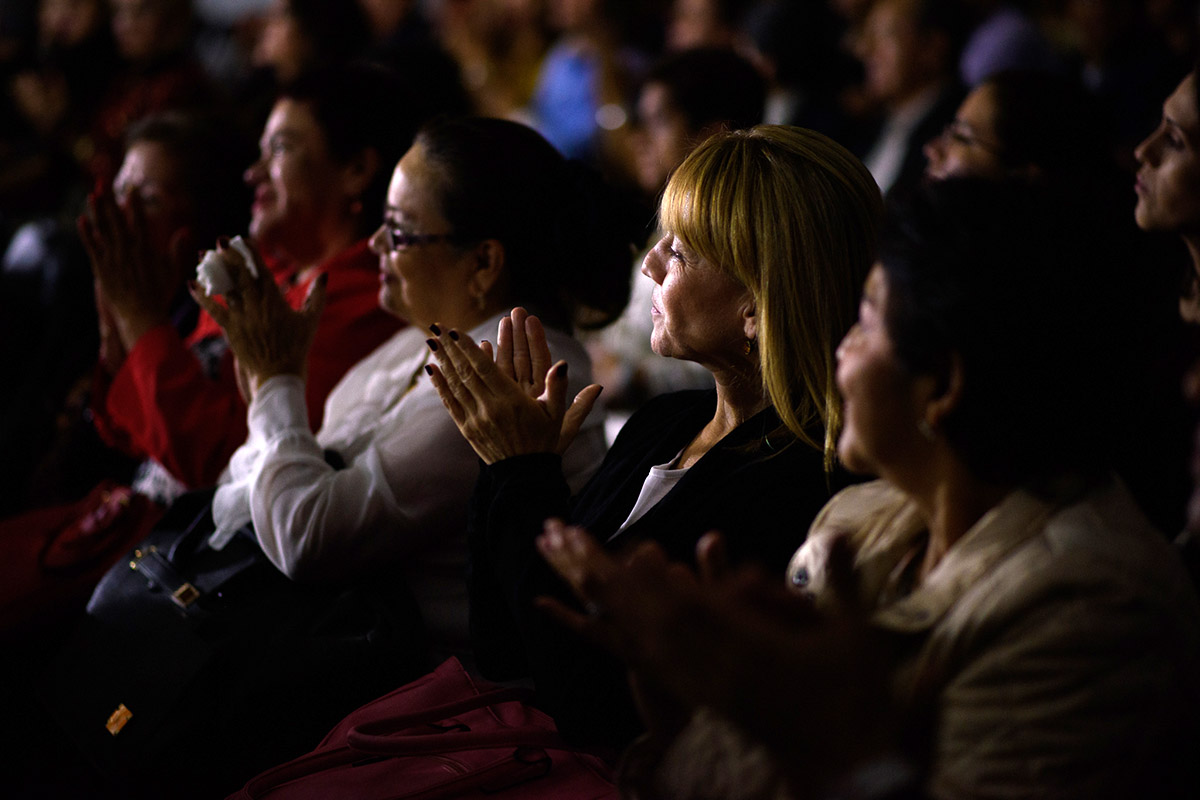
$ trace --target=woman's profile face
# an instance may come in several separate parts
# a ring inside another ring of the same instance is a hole
[[[921,413],[917,400],[917,382],[907,371],[896,354],[885,321],[885,310],[888,300],[887,274],[877,263],[869,274],[860,304],[858,320],[838,346],[836,382],[843,401],[843,429],[838,442],[838,455],[845,466],[852,471],[891,477],[902,471],[923,439],[918,429]]]
[[[753,314],[755,307],[752,293],[729,275],[698,255],[680,238],[669,232],[646,254],[641,271],[654,281],[651,312],[653,327],[651,346],[657,355],[694,361],[714,371],[745,362],[745,341],[754,331],[747,331],[747,314]]]
[[[972,177],[991,178],[1003,176],[1004,168],[998,156],[1001,146],[995,131],[995,101],[993,88],[985,83],[971,92],[964,100],[957,111],[954,120],[938,135],[925,145],[924,152],[928,162],[925,173],[930,180],[943,180],[954,177]]]
[[[423,145],[417,143],[407,152],[395,168],[388,190],[383,224],[371,237],[370,246],[379,258],[381,286],[379,300],[382,308],[426,328],[432,323],[456,325],[465,304],[473,303],[469,283],[475,262],[471,252],[462,250],[446,239],[436,238],[455,233],[443,215],[437,201],[439,175],[426,157]]]
[[[1135,188],[1137,199],[1134,219],[1142,230],[1189,234],[1200,232],[1200,117],[1196,104],[1195,76],[1189,75],[1165,102],[1160,125],[1134,150],[1139,166]]]
[[[341,213],[344,199],[338,190],[340,169],[329,153],[324,133],[307,104],[282,98],[275,105],[265,126],[260,143],[260,158],[245,173],[245,180],[255,190],[251,212],[250,235],[264,248],[282,250],[296,256],[309,249],[321,249],[312,245]]]

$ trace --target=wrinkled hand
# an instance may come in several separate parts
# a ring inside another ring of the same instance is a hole
[[[519,308],[500,323],[494,356],[490,345],[477,346],[469,337],[456,331],[442,332],[434,326],[435,338],[429,342],[439,365],[429,367],[430,378],[449,414],[479,456],[489,464],[517,455],[546,452],[563,453],[573,440],[602,389],[594,383],[580,392],[569,406],[565,403],[568,380],[566,361],[551,364],[544,330],[539,320]]]
[[[306,375],[307,359],[324,305],[327,276],[323,273],[315,280],[300,311],[291,309],[268,269],[259,264],[257,277],[251,275],[238,251],[219,242],[218,251],[225,260],[236,288],[225,294],[225,305],[219,304],[196,284],[191,284],[192,295],[223,329],[237,361],[240,388],[248,403],[264,382],[277,375]]]
[[[78,230],[90,260],[95,279],[105,297],[112,323],[125,349],[129,350],[143,333],[168,319],[169,307],[181,284],[183,269],[180,262],[190,235],[186,230],[176,231],[169,244],[167,253],[157,253],[148,237],[144,208],[136,192],[132,193],[124,210],[109,189],[100,189],[88,198],[86,212],[77,219]]]

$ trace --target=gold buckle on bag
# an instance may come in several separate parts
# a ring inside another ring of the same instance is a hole
[[[109,717],[106,723],[106,728],[110,734],[114,737],[119,734],[124,727],[130,720],[133,714],[122,702]]]
[[[179,606],[186,609],[189,605],[199,598],[200,592],[191,583],[185,583],[172,594],[172,600]]]

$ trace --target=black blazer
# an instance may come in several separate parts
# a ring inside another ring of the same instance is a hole
[[[533,675],[540,705],[553,716],[564,734],[582,743],[623,746],[642,730],[628,688],[625,668],[617,659],[585,643],[533,607],[532,599],[547,594],[571,603],[574,596],[543,561],[533,545],[545,519],[555,515],[585,527],[604,543],[628,517],[651,467],[672,460],[714,415],[717,394],[711,390],[668,394],[652,400],[627,422],[596,474],[575,499],[570,499],[558,457],[550,454],[515,457],[484,468],[473,499],[469,532],[472,641],[481,670],[490,678],[505,679]],[[833,492],[848,483],[842,472],[827,478],[821,453],[781,431],[778,415],[769,408],[745,422],[701,458],[660,502],[605,546],[615,550],[649,538],[660,543],[671,559],[692,563],[696,541],[713,529],[724,532],[732,562],[757,562],[781,578],[789,557],[802,542],[811,521]]]

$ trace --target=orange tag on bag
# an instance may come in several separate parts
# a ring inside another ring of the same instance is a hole
[[[111,714],[106,723],[106,727],[110,734],[114,736],[120,733],[124,726],[128,723],[132,716],[132,712],[123,704],[119,704],[116,710]]]

